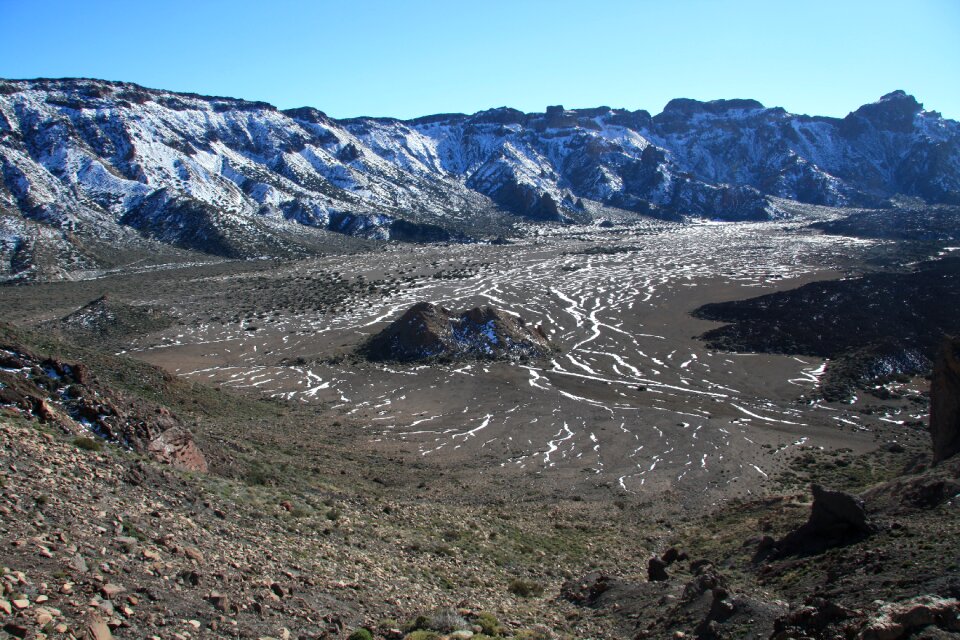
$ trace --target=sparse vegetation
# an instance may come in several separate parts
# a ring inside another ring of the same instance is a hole
[[[100,440],[95,438],[84,436],[78,436],[73,439],[73,444],[77,447],[84,450],[98,452],[103,449],[103,442]]]
[[[508,586],[508,591],[513,594],[523,598],[538,596],[543,594],[544,590],[543,585],[535,581],[517,578],[511,581]]]

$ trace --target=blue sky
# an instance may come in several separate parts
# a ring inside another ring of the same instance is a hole
[[[542,111],[549,103],[581,108],[602,105],[659,112],[672,97],[704,99],[748,97],[798,113],[839,116],[894,89],[905,89],[928,107],[960,120],[960,0],[784,1],[683,0],[590,2],[501,0],[463,2],[363,0],[254,2],[246,0],[84,1],[0,0],[0,78],[83,76],[136,82],[150,87],[267,101],[283,108],[310,105],[337,117],[372,115],[406,118],[442,112],[471,112],[504,105],[527,111]]]

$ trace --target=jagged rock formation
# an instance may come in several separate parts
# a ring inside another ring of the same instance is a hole
[[[776,556],[810,553],[816,553],[831,547],[850,543],[868,536],[873,530],[868,520],[862,500],[845,492],[828,490],[815,483],[812,487],[813,503],[808,521],[790,533],[782,540],[776,543]]]
[[[137,398],[123,391],[100,383],[97,375],[84,363],[64,361],[58,358],[39,355],[10,337],[10,333],[0,326],[5,335],[0,335],[0,409],[31,417],[78,437],[95,436],[147,454],[160,461],[180,468],[197,471],[207,471],[207,464],[190,431],[165,407]]]
[[[943,343],[934,365],[933,376],[931,383],[930,431],[933,443],[933,460],[935,464],[960,453],[960,338],[948,338]]]
[[[404,362],[442,358],[471,358],[494,359],[536,357],[549,353],[550,349],[546,336],[539,327],[530,328],[523,318],[509,315],[490,306],[477,307],[455,315],[450,310],[423,301],[411,307],[398,319],[368,341],[360,349],[361,354],[371,360]]]
[[[131,246],[145,239],[228,257],[294,254],[309,250],[318,233],[332,231],[370,238],[410,238],[412,225],[433,225],[453,234],[499,234],[495,217],[504,212],[539,221],[586,221],[602,206],[665,217],[704,216],[726,219],[754,219],[782,215],[766,195],[834,205],[881,204],[893,194],[903,193],[942,203],[960,203],[960,127],[898,90],[840,119],[796,115],[749,100],[672,100],[660,115],[604,107],[568,111],[559,105],[531,115],[503,107],[471,115],[445,114],[405,121],[383,118],[336,120],[311,107],[281,111],[265,103],[152,90],[128,83],[76,79],[0,81],[0,275],[58,276],[102,263],[85,239],[96,238]],[[444,235],[426,227],[412,236],[431,240]]]

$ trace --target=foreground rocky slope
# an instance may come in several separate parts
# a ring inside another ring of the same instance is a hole
[[[189,473],[113,445],[87,446],[58,424],[8,406],[0,415],[0,535],[10,543],[0,546],[0,637],[185,638],[199,637],[338,638],[363,627],[375,638],[434,640],[441,638],[766,638],[947,638],[959,631],[960,568],[957,564],[956,492],[960,489],[960,462],[955,455],[931,467],[928,453],[887,446],[859,457],[800,446],[782,491],[723,503],[702,514],[682,514],[663,504],[603,499],[479,499],[457,483],[455,474],[366,452],[355,437],[360,425],[329,423],[292,405],[243,397],[170,380],[152,387],[171,410],[195,418],[199,445],[209,453],[209,473]],[[102,381],[135,383],[151,369],[121,358],[102,358],[63,342],[46,347],[89,357]],[[16,331],[21,349],[40,350],[37,335]],[[812,505],[805,484],[813,477],[832,489],[815,488]]]
[[[196,445],[191,432],[169,409],[139,395],[133,390],[124,390],[103,381],[101,371],[94,372],[83,362],[65,360],[50,353],[39,353],[24,344],[23,335],[10,325],[0,324],[0,407],[10,413],[34,418],[53,429],[58,429],[75,438],[77,442],[96,448],[101,448],[90,436],[104,439],[182,469],[200,471],[207,471],[206,459]],[[147,370],[146,376],[163,379],[166,374]]]
[[[496,236],[509,227],[508,213],[539,221],[586,221],[608,208],[663,217],[702,216],[726,219],[759,219],[782,214],[767,195],[829,205],[881,204],[898,192],[933,202],[956,202],[960,196],[960,128],[899,91],[840,119],[799,116],[749,100],[713,101],[673,100],[661,114],[606,108],[571,110],[555,107],[531,115],[503,107],[471,115],[438,115],[407,121],[379,118],[333,119],[310,107],[280,112],[269,104],[151,90],[131,84],[89,80],[0,81],[0,275],[61,275],[110,263],[103,246],[145,251],[168,245],[229,257],[299,254],[325,246],[328,231],[369,238],[423,241],[455,241]]]

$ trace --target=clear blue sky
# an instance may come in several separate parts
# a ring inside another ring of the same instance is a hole
[[[894,89],[904,89],[930,108],[960,120],[960,0],[640,1],[493,0],[454,2],[406,0],[270,1],[231,0],[97,1],[0,0],[0,78],[91,77],[135,82],[150,87],[267,101],[283,108],[310,105],[337,117],[380,115],[406,118],[442,112],[470,112],[503,105],[539,112],[548,104],[582,107],[605,105],[658,112],[673,96],[706,99],[748,97],[798,113],[839,116]]]

